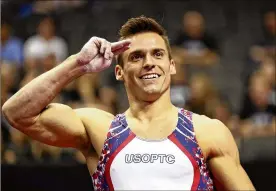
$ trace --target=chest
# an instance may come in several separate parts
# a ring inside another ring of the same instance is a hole
[[[131,130],[136,136],[141,138],[143,139],[154,140],[158,140],[167,138],[175,129],[177,124],[177,118],[172,118],[174,119],[166,118],[168,119],[164,119],[157,121],[149,123],[141,123],[134,121],[130,120],[128,123]]]
[[[172,142],[168,139],[160,141],[149,142],[136,138],[134,138],[130,143],[115,156],[110,166],[110,176],[112,180],[114,188],[121,189],[131,189],[132,187],[136,189],[150,188],[155,189],[173,189],[179,188],[184,189],[190,189],[194,178],[194,166],[188,157]],[[170,188],[166,188],[169,184]]]

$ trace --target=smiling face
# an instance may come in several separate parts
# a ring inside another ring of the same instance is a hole
[[[124,81],[125,86],[129,97],[135,97],[137,100],[151,102],[156,100],[164,93],[169,91],[169,87],[171,80],[171,74],[175,74],[175,66],[174,61],[169,59],[169,55],[168,50],[166,44],[164,40],[161,36],[156,33],[152,32],[142,32],[144,33],[139,33],[130,37],[131,43],[130,48],[122,54],[123,67],[119,65],[117,65],[115,70],[116,74],[116,79]]]

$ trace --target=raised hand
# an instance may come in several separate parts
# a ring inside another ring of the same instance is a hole
[[[92,37],[83,47],[79,53],[78,52],[77,62],[84,67],[85,72],[89,73],[94,72],[99,72],[107,68],[111,65],[114,55],[117,55],[123,52],[128,49],[130,44],[130,40],[124,40],[112,43],[111,43],[106,40],[102,38],[96,37]]]

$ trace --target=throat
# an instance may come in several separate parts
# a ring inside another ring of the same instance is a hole
[[[165,115],[161,116],[157,116],[155,119],[149,120],[148,119],[142,120],[132,117],[127,117],[127,122],[130,129],[138,138],[148,140],[163,140],[165,139],[172,134],[176,127],[178,123],[178,109],[176,112],[172,111],[169,112]]]
[[[178,113],[178,108],[177,108],[169,101],[170,97],[164,95],[160,97],[160,99],[151,102],[149,101],[134,101],[130,104],[130,108],[126,111],[126,115],[130,118],[134,118],[143,123],[147,122],[148,124],[153,123],[157,120],[163,120],[167,118],[169,116],[174,115]]]

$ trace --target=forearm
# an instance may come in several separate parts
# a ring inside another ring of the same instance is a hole
[[[10,122],[15,123],[23,119],[27,119],[34,118],[39,115],[42,110],[53,100],[62,89],[65,86],[71,81],[84,73],[81,67],[77,65],[76,58],[76,54],[67,59],[62,63],[56,67],[49,71],[37,77],[30,82],[22,88],[14,95],[4,104],[2,109],[4,114]]]

